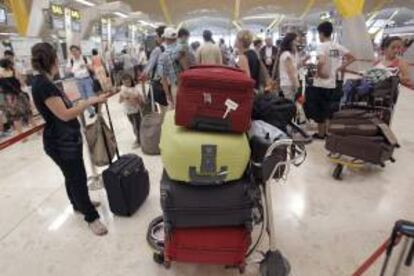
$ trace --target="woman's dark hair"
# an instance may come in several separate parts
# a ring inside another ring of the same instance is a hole
[[[209,30],[204,30],[203,33],[203,37],[204,41],[209,42],[215,43],[214,42],[214,40],[212,38],[213,35],[211,31]]]
[[[56,51],[52,45],[46,42],[40,42],[42,43],[38,43],[32,47],[31,52],[32,56],[31,61],[33,69],[41,73],[51,73],[51,70],[56,63],[57,58],[57,54]]]
[[[185,36],[188,37],[190,36],[190,32],[185,28],[180,28],[178,31],[178,37],[180,38]]]
[[[81,51],[80,47],[76,45],[71,45],[70,48],[71,52],[72,50],[76,50]]]
[[[398,36],[394,36],[390,37],[385,37],[382,41],[381,46],[381,50],[384,50],[390,47],[391,44],[395,41],[402,41],[402,38]]]
[[[320,23],[318,27],[317,28],[318,32],[321,33],[327,38],[331,37],[331,36],[333,32],[333,26],[331,22],[327,21]]]
[[[98,55],[98,50],[96,49],[92,49],[92,55],[94,56]]]
[[[13,62],[6,58],[2,58],[4,59],[0,59],[0,67],[7,70],[13,70],[14,72],[14,66]]]
[[[162,37],[164,33],[164,31],[166,27],[166,26],[163,25],[158,27],[155,29],[156,34],[158,35],[156,36]]]
[[[284,37],[280,45],[280,52],[281,54],[286,51],[293,52],[293,41],[299,36],[295,33],[291,32],[292,33],[287,33]]]
[[[262,39],[258,38],[254,40],[253,39],[253,44],[255,47],[261,45],[263,43]]]
[[[132,86],[134,87],[136,84],[134,79],[130,74],[126,73],[122,75],[121,80],[122,81],[130,80]]]

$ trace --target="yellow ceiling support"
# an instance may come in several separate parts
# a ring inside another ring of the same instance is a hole
[[[308,0],[308,2],[305,8],[305,9],[299,18],[302,19],[307,15],[314,5],[316,1],[317,0]]]
[[[16,26],[19,33],[19,34],[23,36],[26,35],[28,27],[29,17],[28,9],[26,5],[26,1],[24,0],[9,0],[8,3],[15,20]]]
[[[165,0],[159,0],[160,5],[163,13],[164,17],[165,20],[168,25],[172,25],[173,24],[171,18],[168,7]]]
[[[239,20],[240,14],[240,0],[235,0],[234,4],[233,19],[234,20],[236,21]]]
[[[348,18],[356,16],[357,16],[362,14],[364,5],[365,4],[365,0],[334,0],[334,1],[336,8],[343,18]]]

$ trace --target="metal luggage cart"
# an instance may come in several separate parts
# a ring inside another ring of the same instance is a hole
[[[269,241],[268,252],[262,253],[263,258],[260,262],[260,275],[265,276],[285,276],[289,275],[291,268],[288,261],[277,248],[276,231],[275,227],[271,189],[271,185],[286,180],[290,170],[290,165],[300,166],[306,158],[306,152],[305,145],[311,141],[305,139],[301,144],[292,139],[283,139],[275,142],[269,147],[266,153],[262,164],[253,164],[251,165],[260,167],[264,164],[270,165],[265,161],[272,158],[274,151],[280,148],[285,148],[287,151],[287,156],[286,160],[273,164],[273,169],[268,179],[262,181],[262,183],[258,183],[260,186],[262,194],[263,221],[262,230],[266,231]],[[250,251],[250,253],[254,252],[256,248],[260,246],[264,241],[264,236],[262,231],[257,242]],[[283,169],[283,174],[278,174]],[[274,177],[278,175],[278,179]]]
[[[260,212],[261,222],[255,226],[261,228],[259,236],[246,254],[246,258],[250,257],[254,252],[257,252],[258,247],[264,243],[265,233],[267,234],[269,241],[268,250],[262,254],[262,259],[253,263],[259,263],[261,276],[287,276],[290,272],[290,265],[288,261],[277,248],[276,233],[276,229],[274,223],[274,216],[271,189],[271,185],[286,180],[289,173],[291,165],[299,166],[306,160],[306,152],[305,145],[311,142],[311,138],[306,136],[302,139],[283,139],[275,141],[267,150],[264,159],[262,163],[253,163],[250,165],[262,168],[262,164],[266,164],[269,168],[271,172],[268,178],[258,183],[253,183],[260,186],[261,197]],[[163,217],[159,216],[150,223],[147,233],[147,240],[149,244],[155,251],[153,258],[156,263],[162,264],[168,268],[169,264],[165,262],[163,253],[164,243],[164,230]],[[286,160],[276,160],[272,155],[280,149],[287,150]],[[244,268],[239,268],[240,273],[244,273]],[[265,162],[272,159],[272,162]],[[283,170],[282,174],[278,173]]]
[[[391,125],[395,107],[399,94],[399,81],[398,77],[390,77],[391,87],[387,89],[388,88],[381,87],[375,92],[366,101],[354,102],[342,105],[340,110],[355,108],[365,110],[376,115],[381,120],[386,124]],[[332,174],[333,178],[337,180],[341,180],[343,171],[346,168],[354,171],[358,171],[363,167],[369,164],[369,162],[340,153],[330,152],[329,151],[328,156],[329,161],[336,165]],[[389,160],[394,163],[396,159],[392,158]],[[381,164],[381,167],[385,167],[385,164]]]

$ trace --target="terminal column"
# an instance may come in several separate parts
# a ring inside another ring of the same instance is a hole
[[[371,66],[374,58],[374,49],[372,41],[368,31],[363,13],[363,11],[365,0],[334,0],[335,5],[339,13],[342,17],[342,42],[352,53],[358,60],[365,60],[365,62],[357,62],[350,67],[354,70],[365,70]]]

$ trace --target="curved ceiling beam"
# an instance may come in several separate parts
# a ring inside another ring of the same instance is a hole
[[[316,1],[314,0],[308,0],[308,2],[305,8],[305,9],[299,18],[302,19],[306,18],[305,17],[310,11],[313,7]]]
[[[164,18],[167,24],[172,25],[172,21],[169,11],[168,7],[165,0],[159,0],[159,2],[161,9],[163,13]]]

